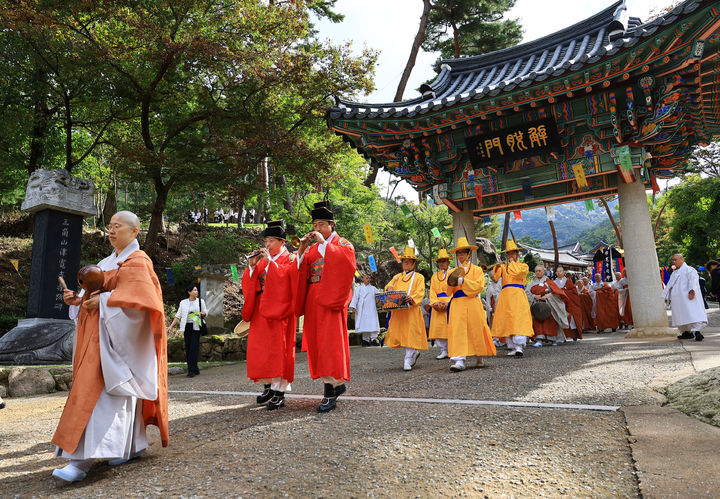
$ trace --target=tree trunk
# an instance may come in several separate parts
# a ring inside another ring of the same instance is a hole
[[[42,163],[44,159],[47,135],[49,130],[49,124],[50,112],[47,107],[46,95],[42,92],[36,92],[34,99],[34,109],[32,129],[30,133],[29,156],[27,167],[28,174],[32,174],[36,170],[43,167]],[[44,88],[47,78],[45,73],[39,69],[33,73],[33,79],[38,86]]]
[[[287,184],[287,180],[285,175],[280,175],[278,178],[278,182],[284,193],[283,206],[286,211],[291,215],[293,208],[293,204]]]
[[[459,35],[457,27],[454,22],[451,24],[453,32],[454,48],[454,49],[455,58],[460,58],[460,52]]]
[[[364,186],[370,188],[375,183],[379,168],[379,163],[375,162],[370,162],[370,168],[368,174],[363,182]]]
[[[64,108],[64,113],[65,145],[65,168],[69,173],[72,169],[73,162],[72,159],[72,119],[70,99],[66,92],[63,96]]]
[[[261,186],[262,191],[258,197],[258,203],[254,222],[259,224],[265,222],[267,215],[266,205],[269,205],[269,180],[268,157],[266,157],[260,162],[259,167]]]
[[[553,271],[556,272],[559,265],[559,251],[556,233],[553,220],[549,220],[548,223],[549,223],[553,240],[554,254],[554,266]]]
[[[607,203],[603,197],[600,197],[599,200],[603,205],[606,211],[608,217],[612,225],[617,238],[618,246],[622,248],[623,244],[621,234],[621,232],[616,223],[609,207]]]
[[[107,194],[102,212],[102,223],[104,227],[109,224],[111,217],[118,211],[116,191],[116,185],[114,185],[108,190]]]
[[[423,9],[418,30],[412,45],[410,54],[397,89],[394,99],[395,102],[401,102],[408,81],[415,64],[417,55],[424,39],[428,23],[429,15],[431,7],[430,0],[423,0]]]
[[[171,181],[163,186],[161,178],[154,178],[156,197],[152,210],[151,218],[147,234],[143,245],[143,249],[153,261],[158,247],[158,235],[163,229],[164,222],[163,217],[167,202],[168,193],[170,189]]]

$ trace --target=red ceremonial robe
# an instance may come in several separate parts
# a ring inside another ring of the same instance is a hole
[[[167,342],[162,291],[151,260],[144,251],[138,250],[131,254],[124,262],[118,263],[119,269],[105,271],[103,289],[107,291],[114,290],[107,302],[108,306],[137,309],[149,313],[158,366],[158,398],[154,400],[142,400],[142,414],[145,425],[156,425],[160,430],[162,446],[169,446],[167,374]],[[69,454],[75,451],[105,384],[101,366],[99,338],[99,310],[89,310],[81,306],[78,321],[75,354],[73,360],[73,383],[52,442]]]
[[[632,313],[631,302],[628,287],[626,284],[624,287],[626,291],[626,301],[625,305],[624,312],[621,318],[623,323],[627,325],[633,325],[633,318]]]
[[[604,286],[596,291],[596,321],[598,330],[602,331],[603,329],[610,328],[615,329],[619,328],[619,316],[617,302],[617,290],[610,287],[606,282]]]
[[[247,376],[254,381],[271,378],[280,377],[290,382],[294,380],[296,322],[293,293],[297,276],[295,256],[290,255],[284,247],[281,256],[269,264],[264,258],[259,261],[251,277],[249,267],[245,270],[242,280],[242,288],[245,301],[242,312],[243,320],[250,322],[247,344]]]
[[[312,379],[327,377],[350,380],[350,362],[347,323],[348,306],[352,297],[352,284],[356,268],[355,251],[351,243],[334,232],[334,237],[326,245],[324,259],[318,249],[318,244],[313,244],[305,253],[299,268],[295,306],[297,316],[304,315],[302,350],[307,351],[309,370]]]
[[[582,307],[583,321],[583,327],[586,329],[596,329],[596,325],[595,321],[592,317],[593,302],[588,289],[583,289],[579,294],[580,298],[580,302]]]
[[[582,338],[583,323],[583,312],[579,294],[575,285],[572,281],[570,277],[566,277],[565,285],[563,289],[565,292],[567,298],[566,303],[566,307],[568,314],[568,323],[569,325],[571,316],[575,321],[576,329],[566,329],[565,332],[566,337]]]
[[[558,324],[551,314],[545,321],[539,321],[533,317],[533,330],[536,336],[540,335],[551,336],[558,336]],[[529,291],[534,295],[543,295],[551,293],[559,295],[566,302],[565,293],[549,278],[545,280],[545,285],[534,285]]]

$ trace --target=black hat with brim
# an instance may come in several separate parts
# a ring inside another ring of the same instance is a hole
[[[263,232],[263,237],[274,237],[280,239],[286,239],[286,233],[284,227],[284,221],[280,220],[268,222],[267,228]]]
[[[322,201],[314,203],[314,207],[311,211],[311,215],[312,221],[334,221],[334,216],[333,212],[329,208],[329,203],[326,201]]]

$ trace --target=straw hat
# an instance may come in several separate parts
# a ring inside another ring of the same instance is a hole
[[[242,337],[247,336],[250,326],[250,323],[245,321],[241,320],[236,326],[234,329],[234,333],[238,336],[242,338]]]
[[[467,238],[463,236],[458,238],[455,248],[449,250],[451,254],[452,253],[456,253],[459,250],[466,249],[473,250],[477,250],[479,246],[471,245],[469,244]]]
[[[504,253],[512,251],[519,251],[519,249],[515,242],[516,241],[511,240],[506,242],[506,247],[502,252]]]
[[[417,260],[417,258],[415,254],[415,250],[413,247],[407,246],[406,246],[404,250],[404,253],[398,258],[403,259],[408,259]]]
[[[433,258],[434,261],[442,260],[445,259],[449,260],[450,256],[445,248],[440,248],[438,251],[437,258]]]

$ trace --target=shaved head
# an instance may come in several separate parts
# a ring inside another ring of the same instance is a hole
[[[119,211],[113,215],[132,228],[140,229],[140,221],[138,217],[133,213],[129,211]]]

